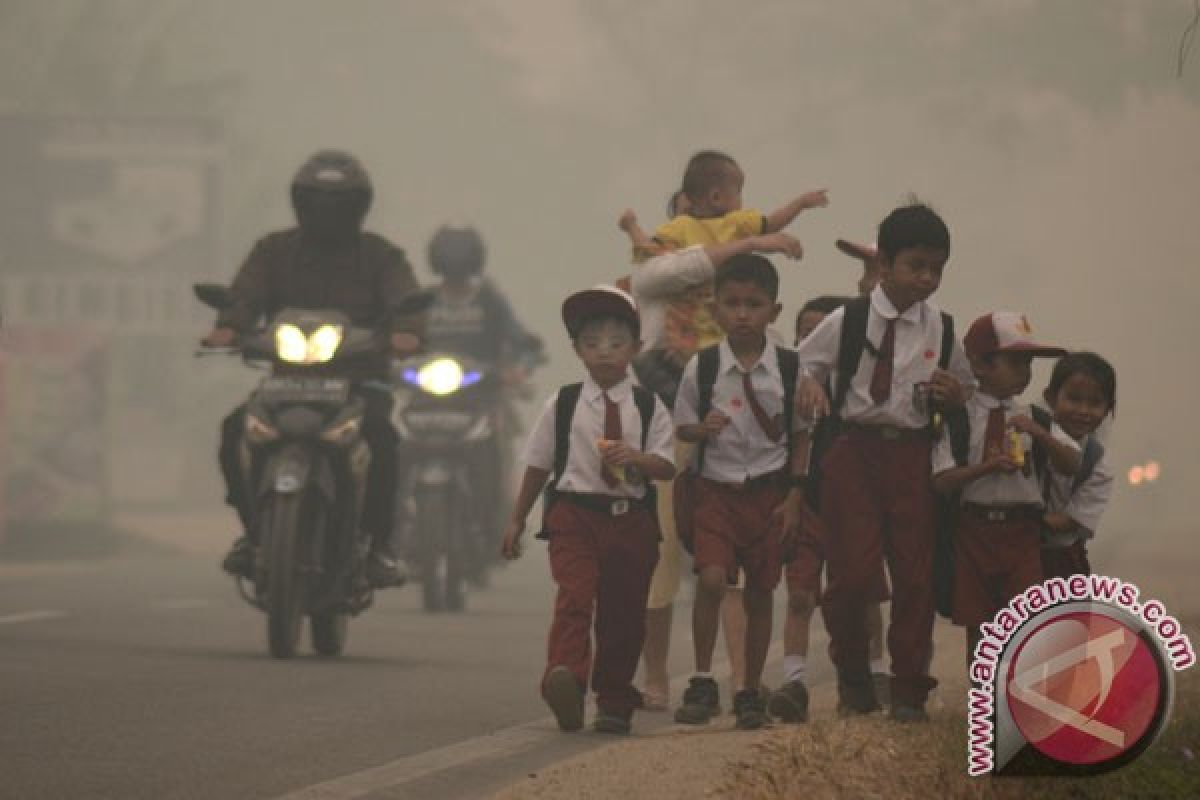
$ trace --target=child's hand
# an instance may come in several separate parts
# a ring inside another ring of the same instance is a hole
[[[1010,474],[1021,468],[1012,459],[1010,455],[1006,453],[999,453],[985,459],[982,464],[985,474],[1000,473]]]
[[[521,541],[520,540],[524,530],[524,524],[516,521],[510,521],[505,531],[501,549],[501,555],[508,560],[514,560],[520,557],[522,553]]]
[[[966,404],[966,390],[958,379],[953,375],[945,370],[935,369],[932,374],[930,382],[930,396],[944,409],[960,408]]]
[[[1039,425],[1027,415],[1018,415],[1008,419],[1008,426],[1019,432],[1028,434],[1032,437],[1039,438],[1047,435],[1047,431]]]
[[[1064,533],[1073,530],[1076,526],[1075,521],[1065,513],[1057,512],[1052,512],[1044,514],[1043,521],[1045,527],[1056,533]]]
[[[785,552],[794,548],[800,533],[804,504],[803,494],[798,491],[791,491],[784,501],[773,512],[772,523],[777,526],[780,532],[780,540]]]
[[[710,440],[716,438],[726,426],[730,423],[731,419],[723,413],[716,410],[709,412],[703,421],[700,426],[704,431],[705,438]]]
[[[809,209],[828,206],[829,202],[828,197],[828,189],[819,189],[804,194],[799,198],[801,209]]]
[[[622,441],[603,439],[598,439],[597,444],[604,464],[610,467],[621,467],[634,464],[639,460],[642,454]]]
[[[831,404],[823,386],[818,382],[809,376],[803,375],[797,385],[794,405],[800,419],[809,420],[814,420],[828,416],[831,412]]]
[[[795,260],[801,259],[803,255],[803,247],[800,241],[793,236],[782,232],[777,232],[758,235],[754,240],[754,250],[763,253],[779,253]]]
[[[633,227],[637,225],[637,217],[635,213],[632,209],[626,209],[620,216],[618,220],[618,227],[623,231],[628,232]]]

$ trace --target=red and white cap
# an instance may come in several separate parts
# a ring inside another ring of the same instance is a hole
[[[968,356],[982,356],[997,352],[1017,352],[1030,353],[1035,356],[1055,357],[1065,355],[1067,351],[1064,348],[1036,343],[1032,328],[1024,313],[1001,311],[987,314],[977,319],[972,323],[963,340],[964,348]]]
[[[836,247],[845,254],[857,259],[867,262],[871,262],[878,258],[878,248],[874,245],[864,245],[844,239],[836,239]]]
[[[579,325],[585,318],[598,315],[608,315],[629,320],[634,324],[635,333],[640,333],[640,317],[636,303],[631,295],[619,288],[609,285],[599,285],[592,288],[574,293],[565,300],[562,307],[562,317],[569,334],[573,337],[577,335]]]

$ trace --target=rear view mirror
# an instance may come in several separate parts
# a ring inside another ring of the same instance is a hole
[[[201,283],[193,285],[193,291],[198,300],[214,310],[221,311],[228,309],[232,304],[232,295],[228,287],[218,284]]]

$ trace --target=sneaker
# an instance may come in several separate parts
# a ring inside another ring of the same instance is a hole
[[[736,727],[740,730],[755,730],[765,727],[770,721],[762,693],[757,689],[745,689],[738,692],[734,697],[733,705],[736,718]]]
[[[903,723],[923,723],[929,721],[929,715],[923,707],[903,704],[897,704],[891,708],[890,715],[892,720]]]
[[[668,710],[668,694],[667,690],[652,689],[647,686],[641,690],[642,703],[641,710],[652,712],[663,712]]]
[[[778,690],[772,693],[767,705],[768,712],[774,717],[786,723],[802,723],[807,721],[808,714],[809,698],[806,686],[802,681],[794,680],[786,683]]]
[[[367,580],[372,587],[378,589],[398,587],[403,586],[407,580],[407,570],[402,562],[387,555],[379,550],[372,550],[368,555],[365,568]]]
[[[839,715],[844,716],[867,714],[880,709],[869,674],[865,674],[860,677],[839,673],[837,686],[839,702],[837,708]]]
[[[890,699],[891,677],[890,673],[872,673],[871,677],[877,700],[880,705],[885,707],[890,705]]]
[[[583,728],[584,708],[584,694],[576,678],[566,666],[556,666],[548,672],[542,687],[543,698],[554,714],[561,732],[574,732]]]
[[[689,686],[685,691],[683,697],[683,703],[676,711],[674,717],[676,723],[694,725],[707,724],[713,717],[719,713],[719,691],[716,681],[709,677],[693,676],[689,682]]]
[[[593,728],[597,733],[621,735],[627,735],[631,733],[631,725],[632,713],[620,714],[599,710],[593,724]]]
[[[222,569],[233,576],[251,580],[255,579],[255,563],[256,547],[247,536],[243,535],[236,539],[229,552],[222,561]]]

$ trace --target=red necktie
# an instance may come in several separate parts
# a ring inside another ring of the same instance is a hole
[[[893,370],[896,318],[886,320],[886,329],[879,347],[876,361],[870,382],[869,393],[875,403],[880,404],[886,403],[890,396]]]
[[[982,462],[999,454],[1004,454],[1007,450],[1005,446],[1005,434],[1007,426],[1004,407],[997,407],[990,410],[985,430]]]
[[[607,392],[601,392],[605,404],[604,439],[611,441],[621,441],[623,437],[618,404],[612,401]],[[601,474],[606,484],[611,488],[617,487],[619,481],[617,475],[607,465],[602,465]]]
[[[752,384],[750,372],[742,372],[744,394],[752,412],[758,424],[766,436],[773,442],[778,442],[783,434],[780,424],[775,420],[769,418],[757,397]]]

